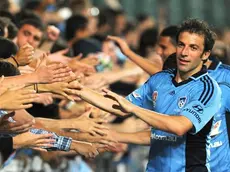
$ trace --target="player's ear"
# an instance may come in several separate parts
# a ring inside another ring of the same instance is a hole
[[[204,52],[201,58],[203,61],[207,61],[207,60],[209,57],[211,53],[211,51],[204,51]]]

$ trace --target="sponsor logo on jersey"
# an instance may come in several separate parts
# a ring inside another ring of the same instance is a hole
[[[212,137],[217,135],[221,133],[220,128],[221,124],[221,120],[220,120],[216,122],[213,126],[211,130],[210,136]]]
[[[151,133],[151,139],[158,140],[166,141],[175,142],[177,141],[177,137],[175,136],[170,136],[158,135],[154,133]]]
[[[199,123],[201,123],[201,119],[198,113],[194,110],[189,108],[186,108],[182,110],[190,113],[197,119]]]
[[[133,92],[132,94],[134,97],[134,98],[138,99],[136,98],[141,98],[141,97],[137,92]]]
[[[157,106],[156,105],[156,101],[158,96],[158,92],[156,91],[154,91],[152,95],[153,107]]]
[[[194,110],[195,110],[199,113],[202,114],[203,112],[203,107],[200,105],[194,105],[192,106]]]
[[[178,106],[181,110],[182,106],[183,108],[186,103],[187,99],[186,97],[180,97],[178,101]]]

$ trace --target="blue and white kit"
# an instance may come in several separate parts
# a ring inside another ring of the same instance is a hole
[[[220,109],[221,95],[221,91],[217,83],[208,75],[206,67],[203,67],[201,71],[192,76],[188,80],[178,83],[175,80],[176,70],[166,70],[153,75],[143,86],[136,90],[127,97],[128,100],[134,104],[143,108],[158,112],[164,114],[181,116],[182,115],[188,118],[193,123],[193,129],[183,136],[179,136],[166,132],[152,128],[151,131],[151,142],[148,165],[146,171],[153,172],[165,171],[182,172],[197,171],[201,172],[206,171],[210,171],[210,148],[209,144],[211,139],[210,133],[214,114]]]

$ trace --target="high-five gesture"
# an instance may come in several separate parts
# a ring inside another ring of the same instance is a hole
[[[0,109],[5,110],[13,110],[24,109],[32,107],[32,105],[31,103],[35,101],[38,96],[37,96],[35,91],[33,90],[29,90],[25,88],[15,88],[17,89],[10,88],[12,89],[8,89],[0,95]]]
[[[78,118],[70,119],[68,120],[70,125],[69,125],[70,127],[68,128],[74,128],[80,130],[82,132],[87,132],[93,135],[96,135],[97,133],[101,135],[106,135],[106,130],[104,130],[109,128],[101,124],[106,123],[107,123],[107,120],[99,118],[91,118],[89,117],[92,111],[92,109],[90,109],[87,111],[79,117]]]
[[[44,53],[41,60],[39,64],[37,64],[37,68],[35,72],[37,75],[38,79],[40,83],[45,83],[60,82],[66,80],[66,79],[69,75],[69,73],[71,70],[70,68],[65,65],[61,63],[55,63],[48,65],[47,64],[47,55]]]

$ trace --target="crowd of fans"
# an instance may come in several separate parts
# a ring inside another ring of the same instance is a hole
[[[55,0],[24,1],[21,7],[9,1],[5,0],[0,2],[0,91],[0,127],[1,165],[2,171],[33,171],[37,172],[64,171],[74,171],[85,172],[89,171],[112,172],[116,171],[120,172],[127,171],[137,172],[145,170],[149,147],[130,145],[120,142],[116,136],[116,132],[132,133],[149,129],[150,125],[140,119],[133,116],[120,117],[105,111],[107,107],[102,107],[91,101],[95,91],[105,95],[108,89],[122,96],[127,96],[146,81],[151,75],[163,69],[175,67],[175,59],[171,54],[175,53],[177,26],[158,27],[158,22],[150,16],[142,14],[138,15],[135,21],[129,21],[124,11],[119,9],[106,8],[98,10],[88,0],[71,0],[64,4],[57,4]],[[220,31],[216,28],[217,40],[212,52],[212,56],[217,56],[223,63],[228,64],[229,60],[229,31]]]

